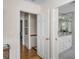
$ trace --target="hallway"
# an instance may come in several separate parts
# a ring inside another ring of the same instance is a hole
[[[33,49],[32,48],[29,52],[28,49],[24,46],[22,46],[21,57],[21,59],[42,59],[36,54],[37,52]]]

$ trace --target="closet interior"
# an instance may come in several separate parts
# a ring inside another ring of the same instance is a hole
[[[21,22],[20,33],[21,33],[20,36],[21,46],[24,46],[28,49],[35,49],[33,50],[37,51],[37,16],[38,15],[29,13],[21,11],[20,12],[20,24]]]

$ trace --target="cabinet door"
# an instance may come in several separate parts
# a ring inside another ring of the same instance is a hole
[[[49,42],[50,44],[49,35],[49,12],[48,11],[44,13],[43,13],[39,15],[38,14],[37,27],[37,35],[38,33],[37,41],[37,45],[38,55],[39,55],[44,59],[51,59],[49,58],[50,56],[50,52],[49,54],[50,48]]]

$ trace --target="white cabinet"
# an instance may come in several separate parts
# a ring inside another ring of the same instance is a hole
[[[37,47],[37,36],[31,36],[31,47]]]
[[[68,35],[64,36],[58,37],[58,45],[59,49],[58,49],[60,54],[62,52],[63,52],[72,47],[72,35]]]

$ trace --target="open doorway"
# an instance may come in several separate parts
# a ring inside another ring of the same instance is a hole
[[[59,21],[58,28],[58,37],[59,47],[59,51],[58,49],[59,53],[59,59],[75,59],[75,34],[74,29],[75,15],[75,1],[73,1],[71,2],[66,4],[62,6],[60,6],[58,10],[59,10],[59,16],[58,23]]]
[[[52,34],[53,34],[55,35],[51,36],[53,39],[53,44],[51,43],[53,46],[53,58],[58,59],[75,59],[75,30],[74,32],[75,24],[74,26],[75,22],[75,1],[71,1],[67,3],[65,3],[53,9],[53,20],[51,20],[52,24],[51,22],[52,27],[51,25]]]
[[[21,59],[41,59],[41,58],[37,53],[37,16],[38,15],[29,13],[21,11],[20,12],[20,45],[21,49],[20,47],[21,54],[20,52],[21,55]]]
[[[31,44],[31,48],[35,50],[36,52],[37,50],[37,15],[33,14],[29,15],[31,16],[30,20],[31,18],[30,23],[30,29],[31,27],[30,32]]]

